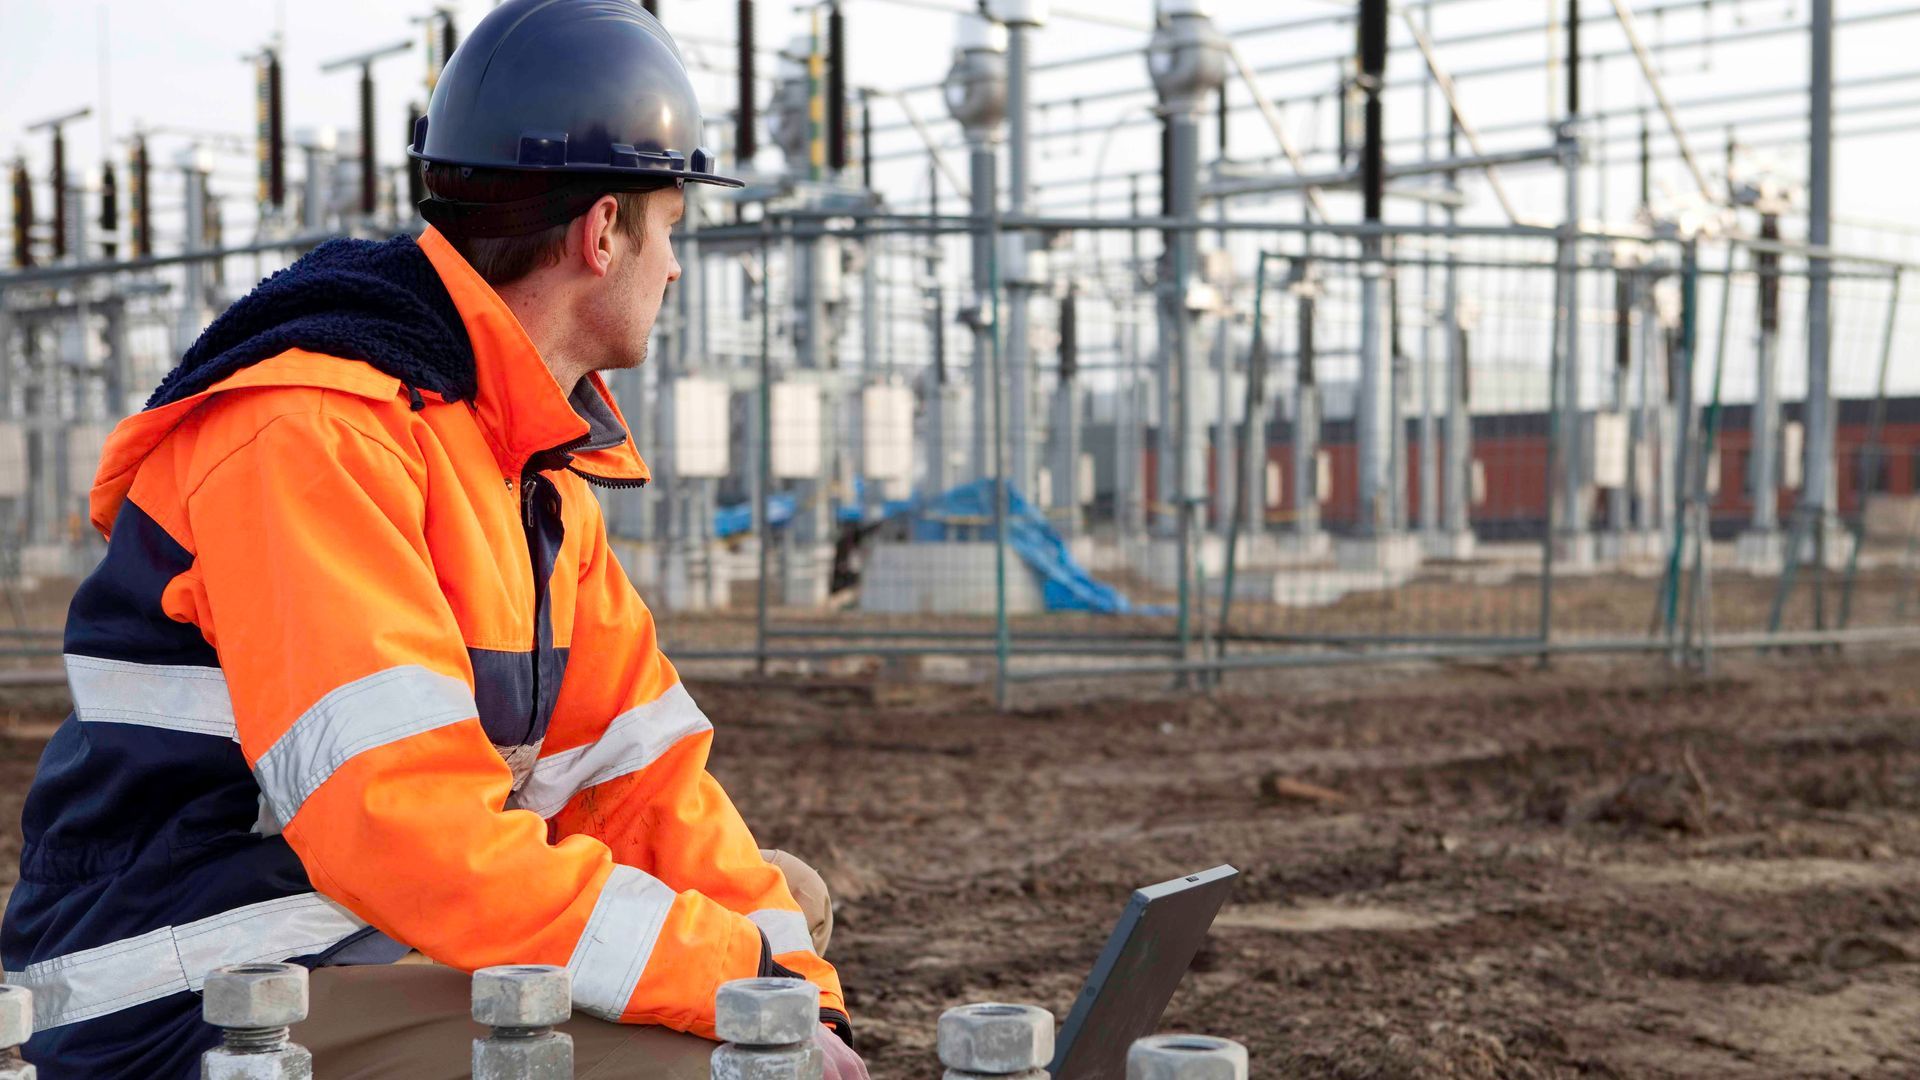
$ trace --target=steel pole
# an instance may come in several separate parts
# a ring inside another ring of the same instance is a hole
[[[1837,504],[1833,492],[1835,436],[1831,382],[1831,260],[1823,256],[1809,259],[1808,332],[1808,366],[1804,494],[1813,530],[1815,554],[1824,557],[1824,539]],[[1808,237],[1811,246],[1823,249],[1831,243],[1832,201],[1833,83],[1833,0],[1813,0],[1811,7],[1811,54]]]
[[[1565,214],[1559,255],[1560,335],[1557,396],[1560,415],[1558,456],[1560,469],[1561,511],[1559,526],[1565,553],[1574,562],[1583,562],[1589,514],[1587,494],[1583,415],[1580,401],[1582,344],[1578,282],[1580,190],[1580,135],[1577,120],[1569,119],[1561,124],[1559,134],[1565,183]]]
[[[1654,299],[1654,279],[1650,274],[1640,273],[1635,276],[1633,303],[1636,322],[1638,403],[1633,462],[1635,477],[1634,489],[1635,531],[1642,535],[1656,534],[1663,525],[1661,496],[1663,468],[1660,455],[1667,438],[1664,416],[1664,379],[1656,380],[1654,376],[1658,354],[1656,346],[1658,329],[1657,306]],[[1641,475],[1643,464],[1651,475]]]
[[[1444,508],[1444,528],[1450,543],[1461,544],[1469,533],[1472,469],[1471,424],[1468,395],[1469,391],[1468,362],[1459,319],[1459,273],[1454,243],[1448,240],[1443,283],[1444,354],[1447,366],[1446,460],[1443,486]],[[1450,171],[1446,174],[1448,191],[1459,191],[1458,174]],[[1457,210],[1450,204],[1446,209],[1446,226],[1451,227],[1457,222]],[[1449,123],[1449,157],[1453,153],[1456,128]]]
[[[1433,345],[1433,271],[1431,264],[1422,266],[1420,273],[1419,359],[1421,372],[1419,483],[1419,526],[1426,543],[1430,545],[1436,541],[1440,527],[1440,464],[1435,393],[1435,351]],[[1432,158],[1432,79],[1421,83],[1421,156],[1423,165],[1430,165]],[[1423,201],[1420,208],[1422,225],[1431,225],[1433,204]],[[1422,12],[1426,34],[1431,37],[1433,7],[1429,6]]]
[[[1322,495],[1318,482],[1321,417],[1321,403],[1315,368],[1315,328],[1317,303],[1303,269],[1300,291],[1297,300],[1295,410],[1292,445],[1292,506],[1297,541],[1302,552],[1308,550],[1320,535],[1320,503]]]
[[[1121,431],[1115,439],[1119,449],[1119,461],[1116,470],[1116,506],[1121,517],[1120,532],[1123,541],[1136,539],[1146,532],[1147,524],[1147,507],[1143,457],[1148,410],[1147,386],[1141,368],[1141,326],[1143,322],[1135,294],[1129,289],[1122,309],[1124,362],[1126,373],[1125,410]],[[1142,230],[1129,230],[1129,273],[1136,281],[1143,277]],[[1132,181],[1130,195],[1132,217],[1140,217],[1139,183],[1137,178]]]
[[[970,473],[973,480],[984,480],[993,475],[990,439],[994,386],[991,360],[992,342],[989,315],[992,292],[992,265],[994,236],[991,223],[996,211],[997,157],[988,132],[974,132],[969,135],[970,186],[971,208],[974,219],[970,256],[974,311],[973,328],[971,464]]]
[[[1006,250],[1001,276],[1006,293],[1007,327],[1004,345],[1008,400],[1009,479],[1015,491],[1031,501],[1036,497],[1031,451],[1034,443],[1031,402],[1033,379],[1030,339],[1031,292],[1026,233],[1001,233]],[[1017,217],[1028,213],[1029,157],[1031,147],[1030,118],[1030,25],[1017,22],[1008,25],[1007,90],[1009,182],[1008,213]]]
[[[1194,321],[1186,302],[1186,291],[1197,256],[1197,232],[1185,228],[1169,235],[1171,272],[1161,288],[1164,316],[1172,331],[1171,356],[1176,403],[1174,484],[1171,494],[1176,508],[1179,617],[1178,629],[1183,657],[1189,647],[1195,535],[1193,512],[1196,499],[1204,492],[1204,482],[1196,475],[1201,456],[1195,441],[1205,435],[1196,415],[1199,399],[1194,377],[1193,351]],[[1174,220],[1191,223],[1196,220],[1199,158],[1199,111],[1204,99],[1190,98],[1170,103],[1171,192],[1170,207]]]
[[[1393,519],[1390,505],[1392,441],[1389,384],[1391,372],[1384,304],[1384,269],[1381,240],[1370,237],[1363,241],[1363,262],[1359,269],[1361,280],[1361,331],[1356,422],[1358,447],[1360,534],[1375,538],[1390,532]]]
[[[1778,377],[1778,256],[1763,252],[1754,259],[1761,268],[1761,315],[1757,343],[1757,386],[1751,430],[1751,482],[1754,504],[1751,526],[1755,532],[1770,535],[1778,529],[1778,504],[1780,437],[1780,411]],[[1769,223],[1763,226],[1763,234],[1778,232],[1777,219],[1769,214]]]

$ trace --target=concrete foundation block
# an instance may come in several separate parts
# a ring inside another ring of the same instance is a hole
[[[1601,561],[1619,564],[1632,563],[1659,562],[1669,554],[1671,546],[1671,536],[1657,532],[1609,532],[1600,534],[1596,539],[1596,554]]]
[[[1600,563],[1598,539],[1592,532],[1557,532],[1554,536],[1554,569],[1556,573],[1589,573],[1598,569]]]
[[[1287,532],[1270,537],[1272,546],[1280,560],[1298,562],[1323,561],[1332,559],[1334,546],[1331,535],[1323,531],[1316,530],[1311,532]]]
[[[826,605],[829,597],[833,562],[833,548],[823,546],[810,549],[795,548],[791,551],[776,553],[770,561],[770,568],[779,583],[777,594],[780,605],[795,608],[820,608]]]
[[[1845,570],[1855,541],[1847,528],[1836,522],[1829,525],[1826,532],[1824,548],[1824,560],[1828,569],[1834,571]],[[1803,542],[1799,555],[1802,565],[1812,567],[1819,561],[1814,535],[1809,531]]]
[[[704,547],[697,549],[678,549],[667,552],[664,578],[656,593],[669,611],[710,611],[724,609],[729,605],[732,581],[728,564],[716,551]]]
[[[1137,573],[1158,588],[1177,589],[1179,582],[1179,562],[1180,546],[1177,538],[1155,536],[1136,553],[1141,562],[1135,568]],[[1192,564],[1209,579],[1217,577],[1224,572],[1224,544],[1217,535],[1196,535],[1192,541]]]
[[[861,579],[859,606],[862,611],[897,614],[938,614],[993,615],[996,607],[996,545],[985,542],[950,541],[915,543],[876,543],[870,548]],[[1006,601],[1009,614],[1033,614],[1045,609],[1041,586],[1035,574],[1010,549],[1006,556]]]
[[[1785,534],[1777,530],[1748,530],[1738,537],[1735,546],[1735,561],[1738,568],[1745,572],[1757,575],[1771,576],[1778,575],[1785,565],[1789,539]]]
[[[1419,536],[1403,533],[1393,533],[1379,536],[1358,538],[1343,538],[1335,546],[1336,566],[1344,571],[1395,576],[1409,576],[1419,569],[1425,557]]]
[[[1478,547],[1477,537],[1471,531],[1463,530],[1458,532],[1441,532],[1423,536],[1423,549],[1427,559],[1440,561],[1463,562],[1473,558]]]

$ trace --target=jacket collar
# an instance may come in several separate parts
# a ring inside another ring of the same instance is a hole
[[[504,473],[517,476],[531,466],[538,470],[570,467],[590,480],[620,486],[643,484],[651,477],[631,438],[627,424],[598,373],[583,378],[570,397],[563,392],[509,307],[436,229],[429,227],[417,241],[440,277],[468,333],[476,365],[477,391],[471,407]]]

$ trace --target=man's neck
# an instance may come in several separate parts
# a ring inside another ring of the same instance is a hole
[[[497,290],[502,300],[517,319],[564,395],[571,396],[579,381],[595,368],[580,358],[572,336],[567,329],[563,303],[548,290],[543,290],[530,282],[510,285]]]

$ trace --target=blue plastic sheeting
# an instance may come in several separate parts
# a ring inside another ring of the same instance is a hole
[[[1072,611],[1108,614],[1164,614],[1164,606],[1134,605],[1123,593],[1096,579],[1074,559],[1063,539],[1043,514],[1027,503],[1019,493],[1009,487],[1008,546],[1040,579],[1044,604],[1049,611]],[[994,482],[980,481],[955,488],[912,509],[935,518],[990,520],[993,514]],[[957,525],[916,515],[915,539],[934,541],[990,534],[990,527]]]
[[[742,503],[718,508],[713,519],[716,538],[725,539],[749,532],[753,527],[751,502]],[[773,527],[778,528],[788,524],[794,516],[796,507],[795,497],[781,494],[769,497],[767,501],[769,521]]]

